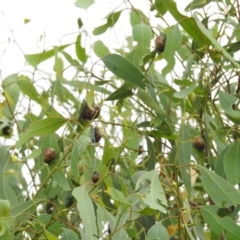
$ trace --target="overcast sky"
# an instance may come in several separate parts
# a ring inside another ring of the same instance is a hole
[[[107,46],[114,46],[115,41],[117,45],[116,36],[119,42],[124,37],[131,34],[131,30],[127,11],[123,11],[119,20],[119,26],[114,33],[109,33],[95,37],[91,35],[92,30],[96,27],[104,23],[104,19],[108,13],[118,7],[118,9],[127,8],[123,0],[95,0],[95,3],[86,10],[76,7],[74,3],[76,1],[62,0],[0,0],[0,7],[1,11],[0,18],[0,27],[1,31],[0,38],[0,63],[1,79],[13,73],[27,69],[23,55],[23,53],[27,54],[36,53],[53,46],[71,42],[74,42],[78,31],[77,19],[80,17],[85,24],[81,30],[85,30],[89,33],[87,41],[93,42],[99,39],[105,40]],[[149,9],[149,0],[131,0],[134,6],[144,11]],[[184,1],[184,4],[178,4],[178,8],[182,11],[189,1]],[[29,19],[30,23],[24,24],[24,19]],[[15,37],[18,46],[13,43]],[[169,21],[172,20],[168,15]]]

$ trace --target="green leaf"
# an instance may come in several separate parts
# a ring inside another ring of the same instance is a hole
[[[164,4],[162,0],[155,0],[155,4],[154,4],[159,13],[163,16],[167,11],[168,10]]]
[[[110,52],[109,50],[101,40],[99,40],[95,42],[93,48],[94,51],[96,55],[100,58],[101,58],[111,53]]]
[[[224,157],[223,161],[225,173],[228,181],[232,184],[238,184],[240,181],[240,163],[239,159],[240,153],[240,140],[238,140],[236,141],[230,145],[225,154]]]
[[[201,209],[202,214],[205,221],[210,226],[210,230],[217,235],[220,236],[223,230],[227,231],[225,233],[225,235],[226,239],[230,240],[234,240],[239,238],[240,234],[240,228],[233,219],[229,217],[225,217],[221,218],[217,215],[218,207],[214,206],[202,206]]]
[[[138,43],[137,48],[137,50],[140,54],[140,56],[143,56],[149,53],[150,52],[149,48],[151,39],[152,39],[152,32],[151,27],[143,23],[141,23],[139,24],[134,26],[132,30],[133,40],[137,42]]]
[[[4,116],[10,119],[14,118],[13,117],[12,113],[13,113],[18,102],[19,97],[20,93],[20,89],[18,85],[16,83],[18,80],[18,74],[13,74],[8,76],[2,81],[2,85],[4,92],[4,96],[8,104],[4,104],[4,106],[2,112]]]
[[[143,89],[138,89],[138,90],[137,94],[136,94],[138,98],[152,110],[156,112],[157,116],[163,118],[163,117],[167,115],[166,114],[160,105],[150,96],[146,93],[146,91],[141,90]]]
[[[108,165],[109,161],[114,159],[115,157],[114,147],[112,145],[107,137],[105,139],[105,143],[103,151],[104,151],[103,153],[102,162],[104,165]]]
[[[122,192],[112,187],[108,187],[107,189],[107,193],[111,196],[112,199],[121,203],[123,203],[129,205],[130,205],[130,203],[127,199]]]
[[[148,165],[148,171],[150,171],[154,169],[155,169],[155,165],[157,161],[155,154],[155,153],[152,141],[146,136],[145,138],[146,138],[148,150],[148,155],[149,153],[147,165]]]
[[[62,78],[63,68],[64,70],[64,64],[62,58],[61,59],[58,55],[58,48],[56,47],[54,47],[55,53],[55,63],[54,61],[53,69],[56,73],[56,77],[58,78]]]
[[[85,47],[84,49],[81,45],[81,35],[80,33],[77,37],[75,45],[75,49],[77,57],[79,60],[85,63],[87,61],[87,57]]]
[[[17,142],[15,147],[18,148],[20,147],[32,137],[49,135],[49,134],[53,133],[61,127],[66,121],[66,119],[62,118],[47,118],[37,121],[36,121],[30,124],[29,128],[24,132],[20,134],[19,139]]]
[[[58,237],[57,237],[48,231],[44,229],[44,234],[47,240],[58,240]]]
[[[232,57],[220,43],[213,37],[211,32],[207,29],[205,27],[201,22],[197,20],[197,22],[196,20],[197,25],[203,34],[210,40],[212,45],[226,57],[234,66],[240,68],[240,64],[232,58]]]
[[[111,13],[107,18],[107,23],[98,27],[94,29],[93,34],[95,35],[99,35],[105,32],[108,28],[113,27],[118,20],[122,11],[118,11],[118,12]]]
[[[86,185],[83,186],[79,187],[78,187],[74,189],[72,193],[75,198],[76,198],[77,202],[77,207],[81,217],[82,223],[84,227],[86,236],[86,239],[98,239],[97,236],[98,236],[96,220],[93,203],[91,199],[88,194],[87,190],[86,189]]]
[[[175,60],[174,55],[177,49],[178,50],[181,46],[182,40],[182,36],[180,31],[178,25],[175,25],[171,30],[169,34],[168,35],[165,48],[163,54],[163,56],[167,62],[167,66],[164,67],[162,71],[162,73],[164,76],[168,73],[174,68],[175,64]]]
[[[185,165],[190,165],[191,161],[191,152],[192,146],[190,137],[188,133],[189,130],[188,129],[187,125],[183,124],[182,123],[179,134],[178,149],[178,160],[179,166],[183,166],[185,167],[182,167],[180,168],[182,180],[184,184],[189,195],[190,195],[191,191],[191,182],[190,167],[188,166],[184,166]]]
[[[65,102],[65,99],[64,88],[60,80],[58,79],[56,79],[54,83],[52,85],[52,92],[53,96],[54,94],[58,96],[58,97],[61,102]]]
[[[60,170],[55,170],[57,171],[54,171],[52,175],[54,180],[56,181],[59,186],[63,188],[64,191],[68,191],[71,190],[70,186],[67,180],[67,176]]]
[[[167,229],[160,223],[156,223],[156,224],[152,226],[149,230],[147,234],[148,239],[151,240],[159,239],[164,240],[169,240],[169,235]]]
[[[54,56],[55,54],[55,49],[51,49],[53,50],[43,51],[42,53],[32,54],[26,54],[25,57],[26,61],[31,65],[34,67],[35,67],[42,62],[45,61],[50,58]],[[59,47],[53,47],[58,49],[58,51],[60,51],[64,49],[69,46],[71,45],[69,44],[64,45]]]
[[[197,87],[197,85],[195,84],[193,84],[189,87],[184,89],[179,91],[180,92],[175,92],[173,96],[177,98],[184,98],[194,91]]]
[[[126,83],[123,85],[115,91],[109,96],[105,99],[105,101],[116,100],[124,99],[133,95],[133,93],[131,89],[130,89]]]
[[[30,22],[32,20],[30,19],[26,19],[25,17],[24,22],[24,24],[26,24]]]
[[[188,11],[193,10],[198,8],[202,8],[211,2],[215,1],[217,0],[193,0],[192,2],[188,4],[188,5],[185,9],[185,11]]]
[[[0,157],[1,155],[0,162],[1,167],[0,170],[0,190],[1,188],[0,195],[0,199],[8,199],[10,202],[12,207],[13,206],[18,205],[19,201],[16,195],[17,193],[15,190],[15,186],[19,184],[16,180],[15,176],[14,176],[11,174],[4,174],[7,172],[12,169],[16,170],[17,171],[21,171],[21,169],[17,169],[16,163],[13,162],[10,157],[9,150],[7,146],[1,146],[0,149]]]
[[[71,171],[73,175],[76,182],[78,182],[79,174],[78,166],[79,160],[82,155],[86,149],[90,140],[91,139],[87,136],[80,136],[80,138],[79,139],[74,141],[74,144],[71,155]]]
[[[134,26],[132,30],[133,40],[137,42],[139,46],[143,49],[149,48],[150,42],[152,38],[152,31],[150,27],[144,23],[140,23],[140,24]]]
[[[79,239],[77,234],[72,230],[65,228],[64,227],[63,232],[62,240],[77,240]]]
[[[166,213],[166,211],[167,201],[161,184],[159,180],[157,171],[156,170],[152,170],[141,175],[137,181],[135,188],[135,191],[139,189],[140,190],[145,189],[146,191],[143,198],[142,199],[149,207],[153,209],[158,210],[161,212]]]
[[[82,69],[82,67],[79,62],[78,60],[72,58],[70,54],[69,54],[64,51],[61,52],[67,60],[71,65],[76,67],[80,69]]]
[[[35,204],[39,202],[40,201],[42,200],[36,200],[35,198],[34,202],[32,201],[26,201],[18,204],[11,208],[11,213],[16,217],[21,216],[19,217],[23,217],[22,215],[27,212],[32,208],[36,209],[35,208]]]
[[[226,179],[226,177],[224,169],[224,159],[226,159],[225,156],[227,154],[228,150],[231,146],[233,144],[228,145],[226,148],[225,147],[218,157],[216,161],[215,172],[217,174],[222,177]]]
[[[22,92],[27,95],[30,99],[36,101],[34,102],[38,102],[39,100],[39,95],[36,89],[31,81],[27,76],[22,75],[18,77],[18,79],[17,83],[19,86]]]
[[[175,2],[171,0],[172,1],[166,0],[159,0],[158,2],[162,4],[163,4],[164,8],[168,10],[172,15],[175,19],[190,36],[197,42],[198,42],[200,47],[202,47],[206,45],[209,46],[211,45],[211,41],[205,36],[199,28],[195,20],[195,18],[189,17],[186,16],[181,14],[178,10]]]
[[[86,9],[91,6],[94,2],[94,0],[77,0],[75,3],[76,6],[80,8]]]
[[[130,16],[130,22],[132,27],[133,27],[139,24],[144,23],[148,25],[150,25],[148,17],[140,10],[135,8],[133,9],[131,9]]]
[[[232,105],[235,104],[238,99],[239,98],[237,98],[231,94],[221,91],[219,91],[219,98],[220,104],[226,114],[230,120],[234,122],[239,124],[240,122],[240,111],[233,110]]]
[[[198,166],[199,169],[201,173],[201,178],[204,189],[211,198],[214,203],[220,208],[225,207],[229,207],[236,204],[240,204],[240,195],[239,191],[234,188],[234,186],[227,181],[221,177],[212,172],[206,168],[201,166]]]
[[[119,55],[115,54],[109,54],[101,59],[104,63],[107,68],[118,77],[126,81],[127,82],[134,84],[134,85],[143,89],[145,88],[145,82],[144,84],[145,77],[132,63],[123,57]]]

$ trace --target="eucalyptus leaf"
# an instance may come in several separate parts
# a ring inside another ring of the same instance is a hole
[[[101,59],[104,63],[107,68],[118,77],[126,81],[127,82],[134,84],[134,85],[143,89],[145,88],[145,76],[129,61],[123,57],[119,55],[115,54],[109,54]]]
[[[229,207],[236,204],[240,204],[240,194],[238,190],[230,183],[221,177],[207,169],[207,168],[200,166],[198,166],[199,169],[201,173],[201,178],[204,189],[209,195],[214,203],[220,208],[225,207]]]
[[[16,144],[16,148],[18,148],[20,147],[31,138],[33,137],[40,136],[44,136],[52,133],[59,129],[66,121],[66,119],[62,118],[47,118],[45,119],[33,122],[25,132],[21,133],[19,139]]]
[[[85,230],[86,238],[89,239],[98,239],[97,236],[98,236],[96,224],[96,217],[95,215],[93,203],[90,197],[89,196],[85,184],[84,186],[78,187],[74,189],[72,195],[76,198],[77,202],[77,207],[81,217],[83,226],[84,226]]]

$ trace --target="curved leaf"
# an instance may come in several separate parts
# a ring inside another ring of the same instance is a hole
[[[124,99],[133,95],[133,93],[131,89],[128,89],[130,88],[126,85],[128,84],[125,84],[123,85],[110,95],[105,99],[105,101],[116,100]]]
[[[80,187],[78,187],[74,189],[72,193],[75,198],[76,198],[77,202],[77,207],[81,217],[83,226],[84,226],[86,238],[89,239],[98,239],[97,236],[98,236],[97,229],[96,220],[93,203],[91,199],[88,194],[87,190],[86,189],[86,185]]]
[[[42,62],[45,61],[50,58],[54,56],[55,52],[55,50],[53,49],[45,51],[41,52],[43,53],[31,54],[26,54],[25,57],[26,61],[31,65],[34,67],[35,67]],[[71,45],[69,44],[64,45],[59,47],[53,47],[58,49],[58,51],[60,51],[69,46]]]
[[[240,123],[240,111],[233,110],[232,105],[235,104],[238,99],[239,98],[237,98],[231,94],[221,91],[219,93],[219,98],[220,104],[226,114],[229,118],[231,120],[236,123]]]
[[[125,58],[119,55],[115,54],[109,54],[101,59],[104,63],[107,68],[113,73],[120,78],[130,83],[134,84],[134,85],[143,89],[145,88],[145,82],[144,84],[145,77],[132,63]]]
[[[224,155],[223,162],[224,166],[224,170],[226,175],[227,180],[232,184],[238,184],[240,181],[240,163],[239,159],[240,153],[240,141],[238,140],[231,144],[227,150]]]
[[[111,14],[107,17],[107,23],[98,27],[94,29],[93,34],[95,35],[99,35],[105,32],[108,28],[113,27],[118,20],[122,11],[117,11],[119,12],[115,12]],[[78,0],[80,1],[82,0]]]
[[[214,203],[220,208],[225,207],[229,207],[236,204],[240,204],[240,194],[238,190],[234,188],[234,186],[227,181],[221,177],[212,172],[206,168],[201,166],[198,166],[199,169],[201,173],[201,178],[203,186],[205,190],[209,195]]]
[[[147,234],[149,240],[161,239],[162,240],[169,240],[169,235],[167,229],[160,223],[156,223],[156,224],[152,226],[149,230]]]
[[[206,223],[209,224],[211,231],[220,237],[223,230],[227,231],[226,232],[225,237],[226,235],[226,239],[230,240],[234,240],[239,238],[240,234],[240,228],[232,218],[228,217],[224,217],[222,218],[217,215],[218,208],[215,206],[202,206],[201,209],[203,217]]]
[[[49,135],[49,134],[53,133],[61,127],[66,121],[66,119],[62,118],[47,118],[45,119],[33,122],[25,132],[21,133],[19,139],[16,144],[16,148],[18,148],[20,147],[32,137]]]
[[[95,42],[93,48],[94,51],[96,55],[100,58],[101,58],[111,53],[109,51],[108,49],[101,40],[99,40]]]
[[[178,25],[175,25],[171,30],[171,31],[168,35],[165,48],[163,54],[163,56],[167,62],[167,66],[162,70],[162,74],[165,76],[168,73],[174,68],[175,64],[175,60],[174,55],[177,49],[178,50],[181,46],[182,40],[182,36],[180,31]]]

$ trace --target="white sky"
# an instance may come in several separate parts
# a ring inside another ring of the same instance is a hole
[[[74,4],[75,1],[63,0],[0,0],[0,74],[1,72],[0,80],[13,73],[27,69],[23,55],[23,53],[28,54],[37,53],[52,46],[67,43],[74,42],[78,32],[77,19],[80,17],[86,25],[82,27],[90,33],[86,41],[90,41],[90,44],[99,39],[103,40],[107,46],[114,46],[117,34],[117,41],[121,43],[121,37],[123,41],[125,36],[132,34],[127,11],[123,11],[119,20],[119,27],[116,27],[116,31],[95,37],[91,35],[92,30],[96,27],[104,23],[104,19],[108,13],[121,4],[120,8],[125,8],[126,6],[123,0],[95,0],[95,3],[86,10],[78,8]],[[130,0],[134,7],[144,11],[149,9],[149,0]],[[178,5],[180,12],[184,9],[190,1],[188,0]],[[15,39],[23,52],[12,42]],[[28,19],[32,20],[28,24],[24,24],[24,19]],[[40,41],[42,35],[44,40]],[[14,39],[12,34],[14,34]]]

